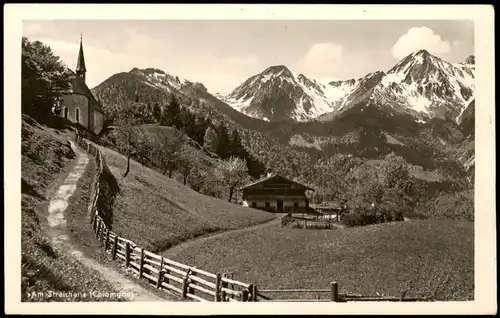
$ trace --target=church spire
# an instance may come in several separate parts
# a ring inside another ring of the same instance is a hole
[[[78,57],[76,69],[76,72],[79,77],[83,78],[84,82],[85,80],[85,75],[86,71],[84,55],[83,51],[82,36],[81,34],[81,36],[80,47]]]

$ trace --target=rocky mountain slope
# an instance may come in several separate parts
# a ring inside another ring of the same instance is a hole
[[[277,122],[290,120],[299,121],[305,121],[330,111],[334,109],[336,104],[352,91],[356,84],[355,80],[325,85],[313,79],[309,79],[305,75],[292,73],[286,66],[279,65],[270,67],[258,74],[251,77],[227,96],[223,96],[222,100],[229,104],[235,109],[247,115],[267,121]]]

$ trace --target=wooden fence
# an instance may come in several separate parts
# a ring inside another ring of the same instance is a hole
[[[371,301],[407,302],[428,301],[432,300],[429,298],[423,298],[405,297],[407,292],[408,291],[403,291],[399,297],[383,296],[376,295],[372,296],[353,294],[339,293],[339,287],[337,282],[331,282],[329,289],[271,289],[259,290],[255,292],[257,298],[256,301],[288,302],[348,302]],[[305,294],[310,296],[308,298],[289,298],[289,294]],[[316,295],[316,298],[312,298],[310,295]],[[324,295],[329,296],[326,298],[321,296]]]
[[[399,297],[368,296],[344,294],[339,293],[338,283],[332,282],[329,289],[276,289],[258,290],[256,285],[245,283],[235,280],[232,273],[212,273],[168,259],[139,247],[135,243],[120,236],[108,228],[99,213],[97,205],[100,190],[99,179],[105,165],[105,160],[98,148],[91,143],[77,135],[76,140],[77,144],[95,158],[97,166],[95,181],[91,187],[92,191],[91,216],[90,222],[96,238],[106,253],[110,255],[111,259],[124,263],[125,267],[132,270],[139,278],[145,280],[158,289],[168,291],[178,296],[182,299],[203,302],[209,301],[216,302],[236,302],[240,301],[247,302],[265,301],[282,302],[315,302],[378,301],[428,301],[428,299],[418,298],[405,298],[405,292]],[[296,294],[305,293],[318,295],[317,299],[283,299],[276,295]],[[285,216],[283,223],[289,222],[293,218]],[[321,298],[318,294],[328,294],[329,298]]]
[[[91,187],[92,191],[91,216],[90,222],[96,238],[104,250],[112,259],[124,263],[125,267],[132,270],[139,278],[145,280],[158,289],[167,290],[183,299],[203,302],[208,301],[222,302],[241,301],[245,302],[256,301],[256,289],[253,284],[249,284],[234,280],[230,273],[212,273],[168,259],[139,247],[135,243],[120,236],[108,228],[99,213],[97,203],[99,196],[99,178],[106,163],[98,148],[91,143],[77,135],[76,141],[78,145],[84,149],[96,159],[97,171],[94,183]]]
[[[338,222],[336,218],[332,219],[328,219],[318,218],[307,217],[293,216],[285,215],[281,220],[282,225],[280,226],[284,227],[291,223],[296,222],[294,223],[300,224],[300,227],[304,229],[311,228],[324,228],[328,229],[335,228]]]

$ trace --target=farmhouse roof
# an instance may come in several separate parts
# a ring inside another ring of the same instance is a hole
[[[288,178],[282,176],[278,174],[271,174],[261,179],[246,185],[240,189],[245,189],[253,186],[260,183],[279,177],[293,184],[299,185],[301,187],[305,188],[306,190],[310,190],[314,191],[314,189],[307,186],[298,182],[292,180]]]

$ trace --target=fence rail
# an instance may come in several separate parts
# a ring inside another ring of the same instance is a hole
[[[143,249],[133,242],[120,236],[109,229],[99,212],[98,203],[100,192],[100,176],[106,164],[105,160],[100,151],[95,145],[76,134],[76,143],[96,159],[97,171],[94,182],[91,186],[92,191],[90,208],[91,214],[90,222],[96,239],[111,259],[126,263],[125,267],[133,271],[139,279],[143,279],[160,290],[164,290],[179,296],[184,300],[223,302],[232,302],[236,301],[249,302],[263,301],[284,302],[321,302],[328,301],[335,302],[358,301],[430,301],[425,298],[405,298],[405,292],[399,297],[386,297],[339,294],[338,283],[332,282],[329,289],[267,289],[259,290],[255,284],[244,283],[234,279],[234,273],[212,273],[187,265],[177,262]],[[286,294],[289,293],[322,293],[329,294],[329,299],[282,299],[268,296],[271,294]],[[282,220],[282,226],[294,219],[286,215]]]

